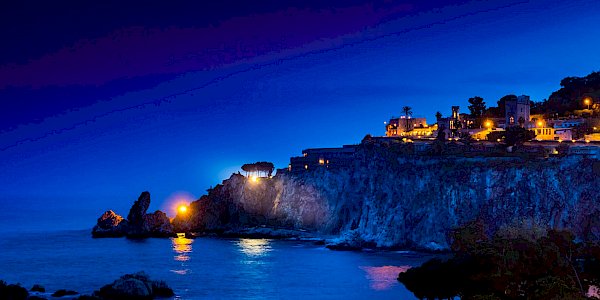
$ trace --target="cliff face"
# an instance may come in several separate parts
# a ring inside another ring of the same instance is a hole
[[[593,167],[599,161],[578,157],[549,158],[537,160],[514,158],[417,157],[399,155],[386,148],[367,144],[359,149],[354,166],[336,170],[321,169],[299,174],[279,174],[272,179],[262,178],[257,182],[253,182],[240,175],[234,175],[191,205],[192,215],[176,217],[174,225],[179,230],[218,231],[239,229],[250,226],[266,225],[308,230],[323,234],[337,234],[353,242],[368,243],[383,247],[448,248],[448,230],[480,217],[492,231],[504,225],[522,222],[536,225],[571,229],[582,239],[600,239],[600,177]]]

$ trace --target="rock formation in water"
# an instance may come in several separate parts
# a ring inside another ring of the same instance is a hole
[[[125,236],[134,238],[139,237],[168,237],[173,235],[173,228],[167,215],[163,212],[158,210],[151,214],[146,213],[150,203],[150,193],[146,191],[141,193],[140,197],[134,203],[129,212],[127,219],[125,219],[111,210],[104,213],[98,220],[97,224],[93,229],[91,234],[95,237],[118,237]]]
[[[451,229],[478,218],[486,222],[493,231],[505,225],[521,222],[554,228],[569,228],[581,239],[600,240],[600,166],[598,160],[577,156],[542,158],[500,157],[428,156],[405,155],[383,145],[363,144],[359,148],[353,165],[333,170],[324,168],[298,173],[279,172],[274,178],[260,178],[256,183],[241,175],[235,174],[191,204],[187,214],[177,216],[172,223],[177,231],[215,232],[219,233],[240,231],[247,228],[260,226],[307,230],[318,234],[339,236],[337,243],[343,247],[369,246],[432,249],[447,249],[449,241],[447,234]]]
[[[93,236],[98,237],[117,237],[124,236],[126,231],[127,225],[127,221],[122,217],[111,210],[107,210],[104,214],[103,213],[97,221],[97,225],[95,225],[92,231]]]

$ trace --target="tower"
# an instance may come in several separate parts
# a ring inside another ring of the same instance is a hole
[[[525,95],[521,95],[515,99],[505,100],[505,108],[506,128],[511,127],[518,126],[524,128],[528,128],[529,124],[530,114],[530,97]]]

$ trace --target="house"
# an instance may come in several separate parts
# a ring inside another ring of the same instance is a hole
[[[347,166],[353,162],[355,151],[356,153],[356,145],[344,145],[340,148],[316,148],[306,149],[302,151],[302,156],[298,157],[291,157],[288,169],[289,172],[300,172],[312,170],[319,168],[335,168]]]

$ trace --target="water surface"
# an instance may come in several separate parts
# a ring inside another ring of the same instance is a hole
[[[175,291],[177,299],[278,299],[282,298],[355,299],[415,299],[414,295],[395,280],[397,273],[411,266],[418,265],[429,257],[420,254],[397,252],[345,252],[333,251],[304,242],[281,241],[262,239],[233,239],[201,238],[193,240],[184,238],[131,240],[123,238],[109,239],[91,239],[89,231],[59,231],[16,233],[3,232],[0,241],[0,278],[11,283],[20,283],[27,287],[39,282],[51,292],[64,287],[88,294],[124,274],[144,270],[154,279],[165,280]]]

